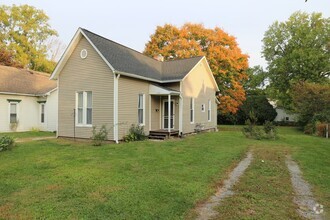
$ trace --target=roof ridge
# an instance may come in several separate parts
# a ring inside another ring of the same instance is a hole
[[[176,61],[180,61],[190,59],[202,58],[205,56],[204,55],[200,56],[196,56],[187,58],[181,58],[173,60],[166,60],[162,62],[165,63],[171,62],[174,61],[172,62]]]
[[[116,44],[120,46],[135,52],[154,61],[158,62],[162,62],[163,61],[158,61],[158,60],[153,58],[146,55],[141,52],[138,51],[134,49],[124,45],[115,41],[109,39],[105,37],[95,33],[84,28],[79,27],[84,31],[87,31],[88,32],[104,39],[111,42]]]
[[[30,73],[39,75],[44,77],[48,77],[48,79],[50,75],[49,73],[37,71],[25,68],[23,68],[11,66],[2,65],[0,64],[1,67],[10,68],[15,69],[19,71],[23,71],[30,72]]]

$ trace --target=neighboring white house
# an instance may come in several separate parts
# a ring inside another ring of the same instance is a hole
[[[14,67],[0,66],[0,132],[25,131],[36,129],[44,131],[57,131],[57,106],[58,98],[57,85],[56,81],[49,80],[49,75],[44,73],[23,69],[19,69]]]
[[[269,102],[273,107],[276,110],[277,114],[276,118],[273,120],[276,122],[296,122],[297,118],[297,115],[295,114],[291,114],[286,111],[282,108],[277,106],[277,101],[273,101],[269,100]]]

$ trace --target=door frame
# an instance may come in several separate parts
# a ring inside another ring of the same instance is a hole
[[[162,102],[162,112],[161,117],[162,125],[162,129],[167,129],[169,128],[165,128],[165,102],[168,102],[168,99],[163,99]],[[171,98],[170,103],[172,103],[173,109],[172,113],[171,111],[172,115],[173,125],[170,129],[174,129],[175,127],[175,101],[176,100],[172,99]]]

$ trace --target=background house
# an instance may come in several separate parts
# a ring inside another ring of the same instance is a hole
[[[276,111],[277,115],[275,119],[273,120],[276,122],[286,122],[290,123],[297,122],[297,116],[296,114],[287,112],[286,110],[278,106],[277,105],[277,101],[275,101],[269,100],[269,102],[273,107]]]
[[[1,66],[0,64],[0,132],[21,131],[28,131],[34,129],[45,131],[56,131],[57,127],[57,85],[56,81],[51,81],[48,74],[13,67]]]
[[[212,73],[205,57],[200,57],[164,62],[153,59],[131,49],[84,29],[79,28],[55,69],[51,78],[58,79],[59,105],[58,136],[86,138],[91,138],[92,125],[100,128],[103,124],[110,128],[109,139],[117,141],[124,137],[132,124],[138,124],[144,127],[146,134],[159,131],[171,133],[182,134],[194,132],[197,127],[204,129],[216,129],[217,125],[216,117],[217,107],[216,93],[218,88]]]

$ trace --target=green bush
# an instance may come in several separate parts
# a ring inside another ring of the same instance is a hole
[[[129,130],[129,133],[124,137],[124,141],[126,142],[139,141],[145,140],[147,138],[144,132],[144,127],[142,126],[132,124]]]
[[[108,133],[109,131],[106,127],[106,125],[102,125],[99,131],[96,130],[96,126],[93,126],[93,129],[92,134],[93,134],[91,138],[93,142],[93,145],[96,146],[101,146],[103,142],[107,140],[108,138]]]
[[[275,125],[272,122],[266,121],[262,128],[255,125],[256,120],[255,116],[253,112],[250,112],[250,119],[246,120],[245,125],[247,125],[243,127],[242,131],[245,136],[245,137],[258,140],[267,139],[274,139],[277,137],[277,133]]]
[[[277,131],[276,127],[272,122],[268,121],[266,121],[263,126],[263,129],[265,133],[265,138],[268,139],[273,139],[277,138]]]
[[[9,136],[5,136],[7,135],[0,137],[0,152],[3,151],[9,150],[10,149],[14,146],[15,142],[14,138]]]

